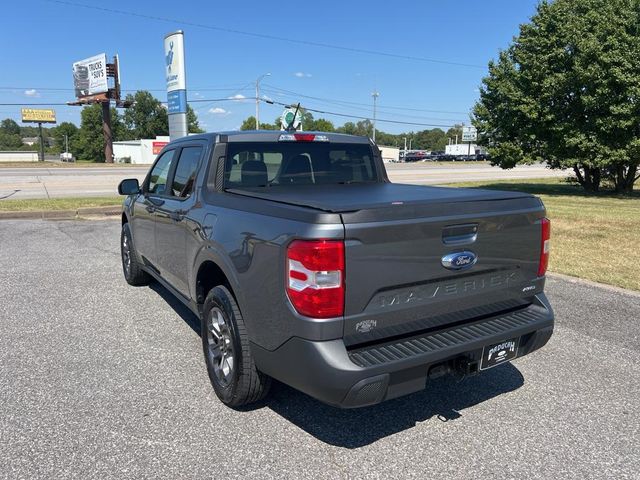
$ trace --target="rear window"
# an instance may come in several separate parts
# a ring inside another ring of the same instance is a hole
[[[249,187],[264,187],[272,185],[306,185],[375,182],[377,178],[371,147],[365,144],[348,144],[316,142],[248,142],[246,143],[229,143],[226,157],[224,181],[226,188]]]

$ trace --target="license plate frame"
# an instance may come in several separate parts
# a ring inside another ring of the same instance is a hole
[[[517,357],[520,337],[513,337],[515,338],[506,339],[483,347],[480,365],[480,370],[486,370],[509,362]]]

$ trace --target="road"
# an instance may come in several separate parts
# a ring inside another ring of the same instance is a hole
[[[111,220],[70,222],[0,221],[0,326],[0,479],[273,478],[312,479],[329,478],[449,478],[606,479],[640,478],[640,329],[640,295],[551,277],[548,282],[548,294],[557,314],[557,329],[549,344],[540,351],[461,382],[448,378],[431,381],[426,391],[360,410],[336,410],[280,384],[265,403],[241,412],[224,407],[211,390],[203,361],[196,318],[159,286],[133,288],[122,279],[118,246],[119,222]]]
[[[33,198],[50,198],[115,195],[118,183],[125,178],[135,177],[142,181],[148,170],[149,166],[111,167],[61,167],[55,168],[23,167],[0,167],[0,198],[24,199]],[[449,165],[421,163],[403,164],[386,164],[391,181],[402,183],[435,184],[443,183],[508,178],[519,179],[547,177],[568,176],[565,172],[551,170],[542,165],[519,166],[512,170],[503,170],[485,163],[465,162],[453,162]]]

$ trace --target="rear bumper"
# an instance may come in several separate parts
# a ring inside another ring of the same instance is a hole
[[[540,293],[531,305],[526,308],[413,336],[348,350],[342,340],[312,341],[294,337],[273,352],[252,344],[252,349],[258,368],[267,374],[325,403],[344,408],[360,407],[374,404],[424,389],[428,378],[455,370],[465,369],[469,373],[476,373],[483,347],[510,338],[519,337],[518,358],[543,347],[552,335],[554,323],[553,312],[545,296]]]

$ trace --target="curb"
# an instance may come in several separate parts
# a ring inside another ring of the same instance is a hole
[[[82,218],[86,216],[116,216],[122,214],[122,207],[119,205],[115,206],[95,207],[80,208],[73,210],[54,210],[32,211],[12,211],[0,212],[0,220],[9,219],[29,219],[52,220],[65,220]]]
[[[570,283],[574,283],[599,288],[613,292],[632,296],[636,297],[640,297],[640,292],[611,285],[597,282],[590,280],[559,273],[548,271],[547,274],[549,276],[556,279],[566,281]]]

